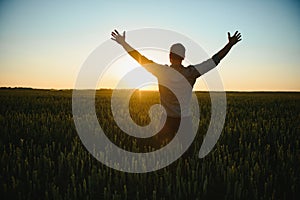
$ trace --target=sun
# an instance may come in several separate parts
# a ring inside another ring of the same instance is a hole
[[[97,88],[125,89],[133,89],[137,88],[141,90],[158,90],[157,80],[154,76],[141,66],[134,60],[130,56],[125,54],[110,64],[102,75],[98,81]],[[152,59],[157,63],[166,64],[168,63],[168,53],[161,50],[140,50],[142,54],[143,54]],[[133,72],[138,74],[131,79],[126,81],[122,81],[123,78],[137,68],[142,68],[137,72]],[[136,84],[144,81],[143,80],[151,80],[142,85],[140,85]],[[121,80],[121,84],[120,83]]]

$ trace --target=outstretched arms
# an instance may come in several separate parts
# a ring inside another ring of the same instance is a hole
[[[129,55],[133,57],[139,64],[143,65],[152,63],[154,62],[148,59],[142,55],[125,41],[125,32],[124,30],[123,35],[119,34],[120,33],[116,30],[114,30],[111,34],[112,38],[111,39],[115,41],[119,44],[127,51]]]
[[[221,60],[225,57],[233,46],[240,41],[241,41],[241,35],[237,30],[233,36],[230,36],[230,34],[228,31],[228,43],[217,53],[212,57],[215,63],[218,64],[220,61]]]

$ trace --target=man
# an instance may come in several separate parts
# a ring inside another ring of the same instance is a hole
[[[181,64],[185,57],[185,47],[179,43],[171,45],[169,57],[171,65],[170,66],[162,65],[156,63],[142,55],[125,41],[125,30],[122,35],[115,29],[111,34],[112,38],[111,39],[115,41],[123,47],[128,53],[131,56],[148,71],[154,75],[158,79],[160,98],[160,102],[166,111],[167,117],[166,122],[160,132],[154,137],[147,141],[155,140],[146,144],[156,149],[157,149],[171,141],[178,130],[180,122],[184,119],[186,127],[184,127],[185,131],[190,131],[192,125],[191,122],[190,105],[192,94],[192,90],[197,78],[209,71],[218,65],[221,60],[225,57],[233,46],[241,40],[241,35],[237,30],[232,37],[228,31],[228,43],[217,53],[209,59],[199,64],[185,67]],[[180,76],[175,75],[172,71],[179,72]],[[185,84],[187,81],[189,85]]]

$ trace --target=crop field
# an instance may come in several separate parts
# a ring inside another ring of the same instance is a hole
[[[196,92],[199,102],[201,114],[197,136],[185,156],[177,160],[167,167],[153,172],[145,173],[126,173],[109,168],[94,158],[85,148],[76,132],[72,112],[72,90],[62,90],[12,89],[6,88],[1,88],[0,95],[0,199],[119,199],[123,200],[144,199],[272,199],[300,199],[300,93],[256,92],[227,92],[227,110],[225,124],[220,138],[212,151],[203,159],[198,159],[198,153],[210,121],[210,111],[211,105],[208,92]],[[96,111],[99,123],[110,140],[120,147],[130,151],[139,151],[138,141],[131,138],[120,130],[114,121],[110,107],[111,90],[97,90],[95,101]],[[151,105],[159,102],[159,93],[152,91],[136,91],[130,100],[130,112],[133,119],[138,125],[145,125],[149,123],[150,119],[147,113]]]

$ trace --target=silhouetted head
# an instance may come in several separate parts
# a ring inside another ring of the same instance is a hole
[[[185,57],[185,48],[182,44],[178,43],[174,44],[173,44],[170,49],[170,52],[169,56],[171,64],[181,64],[182,61]]]

